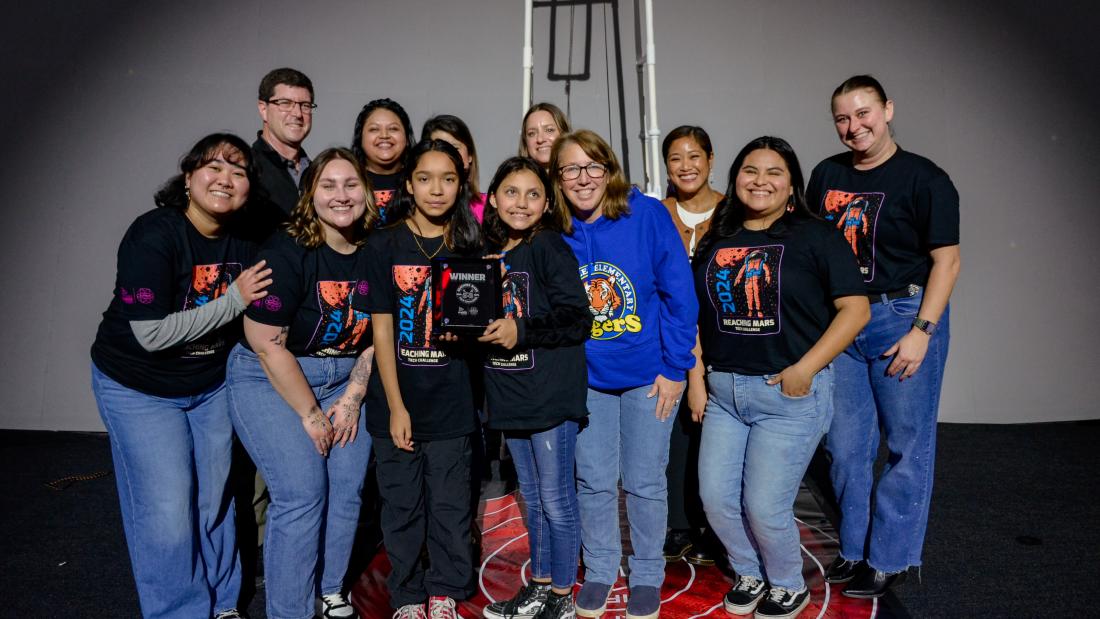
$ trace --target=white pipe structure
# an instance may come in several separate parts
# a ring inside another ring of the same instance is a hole
[[[661,198],[660,179],[660,169],[661,161],[659,143],[660,132],[657,120],[654,31],[653,20],[653,0],[645,0],[646,40],[646,49],[645,62],[647,71],[648,103],[648,113],[646,139],[648,153],[645,157],[647,166],[647,183],[646,193],[651,196]]]
[[[532,87],[533,69],[534,67],[532,41],[533,35],[533,0],[525,0],[524,5],[524,31],[523,64],[523,81],[522,106],[521,117],[530,108],[532,96]]]

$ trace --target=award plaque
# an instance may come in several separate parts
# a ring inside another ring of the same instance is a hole
[[[432,289],[432,335],[448,332],[457,334],[478,335],[494,320],[503,316],[502,283],[500,261],[493,259],[461,258],[434,258],[431,267]]]

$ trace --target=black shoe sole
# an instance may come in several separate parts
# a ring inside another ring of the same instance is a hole
[[[698,566],[709,567],[715,565],[715,559],[703,559],[691,557],[685,557],[684,560],[689,563]]]
[[[688,544],[679,551],[679,554],[664,554],[664,558],[666,562],[670,563],[679,561],[684,558],[687,553],[691,551],[692,547],[692,544]]]
[[[832,584],[841,584],[849,582],[855,578],[855,573],[843,578],[830,577],[828,576],[824,577],[825,582]]]

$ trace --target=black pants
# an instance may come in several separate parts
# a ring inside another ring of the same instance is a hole
[[[446,596],[461,600],[469,596],[472,590],[474,572],[471,548],[470,472],[471,452],[470,436],[451,439],[416,442],[413,452],[398,450],[389,437],[375,437],[373,441],[379,490],[382,501],[381,524],[385,546],[392,570],[387,582],[393,608],[425,602],[429,595]],[[422,550],[427,545],[429,566],[423,565]]]
[[[668,527],[677,530],[692,530],[694,536],[700,530],[707,527],[706,517],[699,497],[698,480],[698,462],[701,428],[701,424],[692,421],[685,397],[674,423],[670,438],[669,461],[666,471],[668,486]]]

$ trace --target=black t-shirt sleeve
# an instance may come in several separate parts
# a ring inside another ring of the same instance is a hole
[[[172,301],[175,296],[177,260],[172,250],[175,245],[165,230],[152,226],[142,226],[136,223],[128,232],[119,247],[117,268],[118,294],[123,301],[121,306],[123,318],[127,320],[158,320],[182,308],[172,307]]]
[[[588,301],[580,279],[577,275],[579,267],[573,252],[556,233],[541,233],[532,240],[532,247],[535,267],[552,309],[544,314],[522,318],[518,321],[520,338],[516,348],[549,348],[580,344],[586,340],[590,331],[591,315],[588,309]]]
[[[367,310],[372,313],[386,313],[391,314],[395,311],[393,305],[392,272],[393,257],[391,249],[390,235],[382,230],[371,235],[367,242],[365,249],[367,262],[367,275],[370,291]]]
[[[915,198],[917,215],[925,246],[932,247],[955,245],[959,244],[959,194],[947,174],[940,174],[931,179],[921,187]]]
[[[272,283],[267,289],[268,295],[246,308],[246,316],[255,322],[267,325],[281,327],[291,325],[302,301],[304,290],[302,283],[302,258],[304,253],[292,239],[279,232],[260,250],[258,260],[266,260],[266,266],[272,270],[271,277]]]
[[[841,236],[835,234],[821,226],[822,230],[818,241],[816,254],[820,271],[824,276],[825,286],[831,298],[835,299],[840,297],[867,294],[866,288],[854,254]]]

